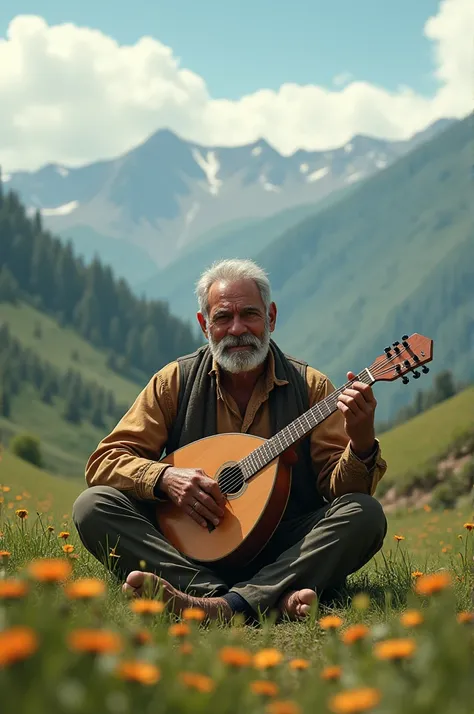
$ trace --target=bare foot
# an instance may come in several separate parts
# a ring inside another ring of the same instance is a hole
[[[230,620],[233,613],[227,601],[220,597],[208,598],[200,598],[191,596],[178,590],[165,580],[152,573],[139,571],[131,571],[122,587],[122,591],[128,596],[135,598],[144,596],[155,597],[161,590],[161,597],[168,606],[170,611],[179,615],[185,608],[200,608],[206,613],[209,619],[219,619]]]
[[[279,609],[282,615],[285,615],[293,620],[307,616],[310,613],[312,604],[316,601],[317,597],[315,591],[307,588],[288,593],[282,597],[279,603]]]

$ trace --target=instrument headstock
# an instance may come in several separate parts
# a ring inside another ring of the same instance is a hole
[[[401,377],[404,384],[408,383],[407,373],[411,373],[414,379],[418,379],[422,373],[426,374],[429,370],[425,365],[433,359],[433,340],[414,332],[411,336],[405,335],[399,341],[395,341],[390,347],[386,347],[383,354],[379,355],[369,368],[369,370],[375,381],[393,381]]]

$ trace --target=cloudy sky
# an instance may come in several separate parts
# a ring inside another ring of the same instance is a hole
[[[357,132],[387,138],[406,138],[441,116],[464,116],[473,109],[474,43],[474,0],[343,0],[294,0],[290,3],[271,0],[172,0],[99,0],[18,0],[0,5],[0,163],[5,171],[36,168],[51,161],[67,165],[78,165],[122,154],[162,127],[169,127],[185,138],[208,145],[239,145],[263,137],[283,153],[340,146]]]

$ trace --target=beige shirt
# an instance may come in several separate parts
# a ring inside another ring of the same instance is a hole
[[[110,434],[103,439],[89,459],[86,468],[86,481],[89,486],[108,485],[127,492],[139,500],[157,500],[153,490],[162,472],[168,466],[159,462],[177,411],[179,388],[179,365],[175,360],[164,367],[152,377],[130,408]],[[330,501],[344,493],[357,492],[373,494],[387,467],[381,455],[380,447],[367,465],[353,453],[344,429],[344,421],[340,410],[332,414],[310,433],[310,448],[317,488],[323,497]],[[217,433],[242,432],[265,438],[272,437],[268,401],[270,391],[288,383],[275,377],[274,357],[270,351],[266,370],[257,381],[244,415],[241,414],[234,399],[222,386],[218,367],[215,362],[212,371],[216,372],[217,398]],[[316,369],[307,367],[307,381],[310,407],[334,391],[334,387],[328,378]]]

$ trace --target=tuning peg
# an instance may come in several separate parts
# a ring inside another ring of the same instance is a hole
[[[394,347],[398,346],[400,343],[399,341],[395,341],[393,344]]]
[[[416,379],[420,378],[420,376],[421,376],[419,371],[415,370],[412,373],[413,377]]]
[[[384,347],[384,352],[386,353],[388,357],[390,357],[391,347],[386,347],[385,349]]]
[[[422,371],[425,374],[429,373],[429,368],[424,365],[423,364]]]
[[[403,347],[407,348],[409,347],[409,343],[405,340],[403,340],[402,343]]]
[[[407,335],[403,335],[402,338],[402,340],[408,340],[409,338],[409,336]]]
[[[407,384],[409,383],[409,379],[405,376],[402,377],[402,382],[403,384]]]

